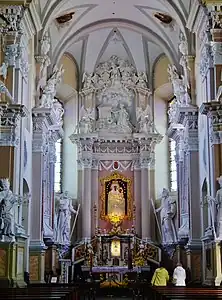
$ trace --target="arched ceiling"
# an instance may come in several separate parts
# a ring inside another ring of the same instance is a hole
[[[57,63],[65,51],[69,53],[76,59],[80,73],[85,71],[92,72],[98,63],[107,59],[112,55],[117,55],[122,58],[130,60],[138,70],[147,72],[148,77],[152,77],[153,64],[162,53],[166,54],[170,61],[177,64],[178,58],[178,51],[179,35],[181,31],[187,37],[186,23],[189,13],[191,0],[118,0],[39,0],[41,16],[44,31],[49,30],[51,37],[53,62]],[[155,17],[156,12],[172,18],[172,22],[168,24]],[[70,13],[74,13],[67,22],[63,24],[59,24],[56,19]]]

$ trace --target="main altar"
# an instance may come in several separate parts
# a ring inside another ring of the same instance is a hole
[[[82,241],[76,248],[74,256],[76,261],[81,257],[85,257],[91,267],[112,266],[134,268],[140,264],[136,261],[136,255],[141,251],[156,253],[145,256],[145,260],[150,259],[154,261],[159,261],[158,248],[154,245],[156,237],[154,227],[155,222],[151,199],[155,199],[155,145],[161,141],[162,137],[156,130],[151,107],[151,94],[145,73],[137,71],[131,63],[113,55],[108,61],[99,64],[96,68],[94,73],[85,73],[83,77],[83,87],[80,94],[79,105],[79,121],[74,132],[70,137],[71,141],[77,145],[78,149],[78,197],[81,207],[78,218],[77,230],[78,240]]]

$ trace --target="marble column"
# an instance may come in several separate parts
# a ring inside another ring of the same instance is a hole
[[[82,159],[82,167],[83,165],[82,172],[82,184],[83,182],[82,199],[82,237],[86,239],[91,239],[91,234],[92,230],[91,226],[92,210],[92,194],[91,187],[90,183],[92,179],[92,171],[91,166],[92,168],[92,163],[91,159]]]
[[[146,241],[151,241],[151,224],[150,220],[151,208],[150,209],[151,203],[150,194],[149,173],[149,167],[150,159],[148,158],[142,158],[141,161],[141,218],[142,222],[141,226],[142,228],[142,238],[148,240]]]
[[[134,166],[134,198],[136,209],[135,224],[135,228],[136,234],[140,237],[141,237],[142,231],[142,218],[141,213],[142,215],[141,204],[141,189],[142,191],[141,182],[141,171],[140,167],[139,162],[136,162]]]
[[[43,192],[43,183],[46,159],[45,159],[48,152],[49,127],[51,123],[51,109],[38,108],[34,108],[32,113],[33,115],[33,136],[32,159],[32,181],[33,179],[32,188],[32,195],[31,212],[32,224],[36,224],[32,227],[30,241],[30,278],[31,282],[43,282],[44,280],[45,252],[46,248],[43,239],[43,234],[44,226],[43,228],[44,210],[44,200],[46,196]],[[39,272],[38,274],[34,274],[34,261],[38,266]]]
[[[92,225],[91,231],[91,235],[94,236],[98,227],[99,215],[98,216],[99,210],[99,188],[98,169],[98,160],[93,160],[92,163],[92,184],[91,188],[92,194],[91,204],[92,212],[92,220],[91,227]]]

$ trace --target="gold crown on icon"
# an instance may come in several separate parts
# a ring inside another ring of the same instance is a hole
[[[119,184],[118,181],[114,180],[113,182],[112,180],[112,184]]]

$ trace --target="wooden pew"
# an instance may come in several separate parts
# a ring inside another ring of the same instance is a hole
[[[180,287],[152,287],[150,291],[150,295],[152,298],[152,300],[172,300],[176,299],[193,300],[218,299],[222,299],[222,289],[218,288],[210,288],[202,287],[198,288]]]
[[[72,287],[54,286],[47,286],[43,284],[44,285],[42,285],[38,287],[18,288],[4,289],[0,289],[0,299],[19,299],[30,300],[34,299],[35,300],[39,299],[44,300],[78,300],[76,288]]]

